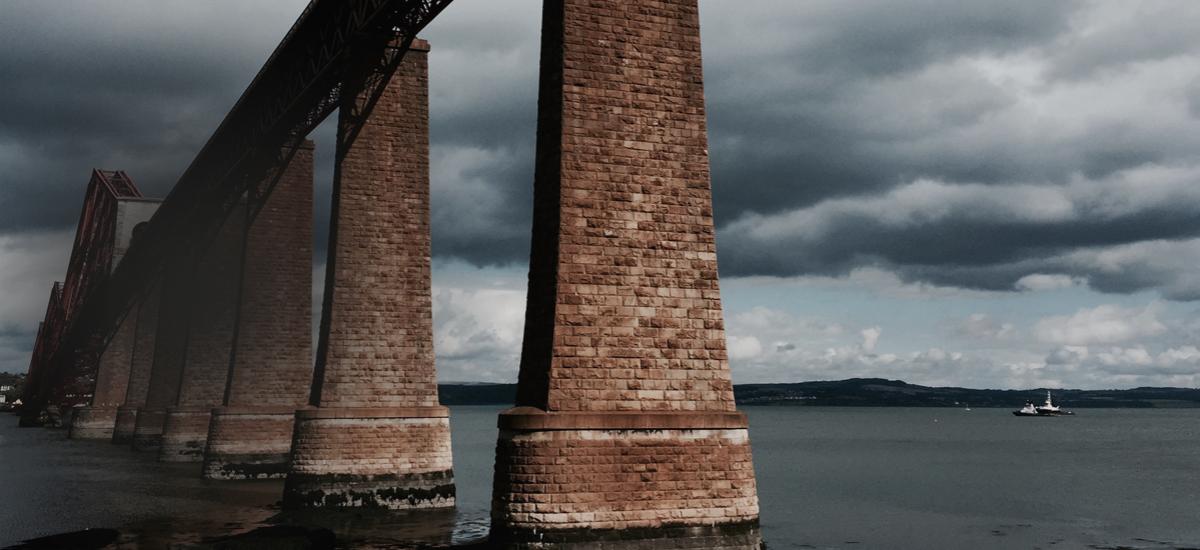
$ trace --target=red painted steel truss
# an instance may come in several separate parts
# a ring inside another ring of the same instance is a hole
[[[148,292],[170,258],[191,254],[209,244],[222,223],[240,201],[247,200],[254,214],[269,194],[285,166],[310,131],[340,107],[348,109],[348,120],[365,120],[414,39],[452,0],[312,0],[266,63],[178,181],[138,239],[115,270],[87,300],[77,304],[51,365],[48,384],[68,386],[87,381],[86,373],[79,371],[106,343],[129,307]],[[353,124],[339,130],[339,140],[352,140],[358,133]]]

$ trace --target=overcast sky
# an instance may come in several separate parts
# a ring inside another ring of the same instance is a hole
[[[720,267],[734,379],[738,382],[793,381],[871,376],[928,384],[1010,388],[1065,387],[1200,386],[1200,115],[1200,2],[1189,1],[797,0],[701,0],[701,12]],[[0,5],[0,371],[24,371],[51,282],[62,277],[90,168],[126,169],[147,195],[164,196],[304,6],[305,1],[4,0]],[[540,1],[457,0],[423,34],[431,43],[432,163],[436,344],[442,380],[513,381],[516,375],[529,243]],[[332,144],[329,125],[318,130],[317,230],[327,231]],[[323,277],[324,235],[319,237],[313,273]]]

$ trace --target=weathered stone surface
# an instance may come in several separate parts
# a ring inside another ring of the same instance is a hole
[[[356,507],[402,509],[453,507],[455,494],[453,478],[448,411],[443,408],[425,408],[430,413],[439,416],[413,417],[418,411],[404,411],[403,416],[394,416],[385,409],[370,417],[371,411],[357,411],[352,414],[341,414],[335,409],[297,412],[292,464],[285,486],[284,503],[291,507]]]
[[[157,451],[161,442],[161,436],[167,408],[175,406],[179,393],[179,388],[187,345],[192,275],[194,264],[186,253],[169,260],[161,283],[150,375],[148,379],[145,401],[138,407],[132,448],[139,451]]]
[[[118,408],[116,423],[113,434],[113,444],[130,444],[133,438],[138,408],[142,407],[146,402],[155,353],[155,345],[158,326],[158,315],[161,284],[155,284],[152,289],[140,302],[136,310],[137,317],[134,340],[130,364],[130,371],[123,405]]]
[[[747,429],[602,429],[530,431],[501,430],[497,453],[505,459],[497,462],[493,503],[494,539],[514,541],[538,540],[539,533],[559,531],[585,535],[587,530],[635,530],[730,524],[753,525],[758,513],[754,476]]]
[[[676,410],[731,411],[734,406],[719,293],[709,174],[697,7],[694,0],[617,2],[577,0],[545,4],[533,242],[518,404],[554,411]]]
[[[294,412],[307,404],[312,382],[312,348],[311,341],[313,182],[313,144],[306,141],[296,152],[273,191],[247,229],[241,287],[229,380],[222,407],[213,413],[205,456],[204,477],[212,479],[249,479],[281,477],[286,473],[291,442]]]
[[[430,278],[428,99],[427,53],[419,42],[406,56],[350,150],[337,152],[340,159],[335,175],[334,228],[331,234],[323,321],[314,392],[320,407],[370,407],[437,406],[437,392],[433,350]]]
[[[132,356],[136,341],[137,307],[125,315],[100,357],[92,399],[89,406],[81,408],[77,411],[68,436],[73,439],[104,439],[111,440],[116,425],[117,409],[125,400],[125,395],[129,380]]]
[[[114,429],[116,422],[117,408],[81,407],[76,410],[69,432],[69,437],[73,439],[91,439],[110,440],[113,436]]]
[[[735,412],[719,291],[710,184],[697,0],[563,0],[544,4],[533,232],[529,290],[516,410],[502,414],[492,511],[492,541],[521,548],[552,542],[583,542],[614,538],[640,539],[650,531],[705,529],[738,533],[756,533],[758,509],[747,427]]]
[[[427,44],[415,41],[350,148],[338,151],[331,237],[321,335],[312,399],[316,409],[297,412],[290,470],[285,484],[285,507],[343,507],[421,508],[453,506],[454,494],[447,411],[439,406],[434,363],[430,282],[428,92]],[[348,126],[347,109],[343,106],[339,127],[343,133]]]
[[[165,462],[199,462],[203,460],[209,427],[211,410],[204,410],[171,408],[166,412],[160,443],[158,459]]]
[[[156,452],[161,448],[162,433],[167,415],[166,409],[140,408],[137,412],[135,423],[135,428],[132,441],[132,447],[135,451],[144,452]]]
[[[288,472],[296,407],[288,407],[225,407],[213,409],[204,458],[203,474],[205,478],[225,480],[283,478]]]
[[[163,429],[162,442],[159,458],[164,461],[202,461],[211,409],[221,405],[225,395],[234,340],[246,223],[246,207],[242,205],[232,211],[209,246],[204,251],[197,266],[191,292],[192,301],[184,357],[176,401],[168,407],[169,414]]]
[[[130,445],[133,441],[138,408],[121,406],[117,409],[116,414],[115,424],[112,436],[112,443],[120,445]]]

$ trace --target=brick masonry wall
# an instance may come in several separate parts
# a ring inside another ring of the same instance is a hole
[[[298,418],[293,443],[293,459],[285,486],[284,503],[290,507],[360,507],[402,509],[453,506],[455,493],[453,481],[449,417],[431,418]]]
[[[134,343],[130,366],[130,373],[126,390],[124,407],[140,407],[146,403],[152,367],[154,363],[156,338],[159,320],[158,316],[160,301],[160,285],[156,283],[154,287],[142,300],[137,310],[137,318]]]
[[[619,529],[654,529],[675,526],[750,522],[758,517],[755,481],[746,429],[724,430],[577,430],[501,433],[498,451],[509,458],[496,466],[493,515],[511,530]]]
[[[728,411],[734,409],[719,291],[711,200],[697,2],[693,0],[620,2],[612,1],[568,0],[547,4],[544,24],[533,244],[519,404],[555,411],[645,410],[650,411]]]
[[[202,254],[193,283],[188,333],[176,402],[169,407],[162,434],[159,459],[165,461],[202,461],[211,410],[223,403],[233,345],[240,285],[243,247],[245,241],[246,211],[243,205],[235,209],[224,222],[213,241]]]
[[[132,314],[136,314],[136,320],[133,346],[131,352],[130,368],[124,403],[118,408],[113,435],[113,443],[124,444],[132,443],[136,422],[137,410],[144,405],[149,388],[149,380],[154,358],[155,338],[157,332],[159,303],[160,299],[160,284],[155,284],[151,290],[140,302]]]
[[[213,413],[207,436],[203,473],[207,479],[255,479],[283,477],[288,469],[295,411],[308,403],[312,382],[311,302],[312,298],[313,144],[307,140],[298,150],[246,231],[241,290],[233,352],[223,407]]]
[[[325,300],[312,403],[319,408],[297,412],[289,471],[285,484],[284,505],[290,508],[371,507],[395,509],[448,507],[455,504],[448,413],[438,402],[432,335],[429,211],[428,43],[416,40],[349,149],[338,150]],[[353,122],[344,106],[338,121],[342,133]]]
[[[132,440],[132,447],[135,451],[144,452],[158,452],[161,446],[162,433],[167,416],[166,410],[147,407],[137,410],[135,418],[135,428]]]
[[[168,409],[163,426],[158,457],[163,462],[199,462],[203,459],[209,428],[211,410],[186,410]]]
[[[219,409],[213,412],[208,429],[203,474],[206,479],[263,479],[284,477],[288,470],[294,423],[294,410],[275,412],[256,412]]]
[[[733,547],[756,537],[759,514],[746,420],[735,412],[719,291],[709,171],[697,0],[565,0],[544,3],[533,235],[527,311],[516,409],[501,414],[492,513],[492,541],[520,546],[555,541],[593,542],[613,538],[733,535]]]
[[[179,387],[187,344],[191,302],[191,287],[194,264],[186,254],[182,254],[168,261],[161,285],[153,357],[146,398],[136,417],[133,447],[137,450],[147,451],[158,449],[167,408],[175,406],[179,393]]]
[[[307,403],[312,380],[312,286],[313,142],[306,142],[298,151],[246,232],[242,286],[230,383],[224,404],[228,406],[301,406]]]
[[[69,429],[69,439],[110,439],[113,435],[117,417],[117,408],[112,408],[77,407]]]
[[[114,240],[113,245],[111,268],[114,271],[132,243],[135,228],[140,224],[149,220],[153,215],[162,201],[158,199],[138,198],[125,197],[117,199],[117,215],[113,235]]]
[[[315,405],[344,407],[392,407],[433,406],[438,403],[433,351],[430,276],[428,103],[427,44],[420,42],[407,54],[349,151],[342,151],[335,176],[334,225],[331,233],[321,345],[318,351]]]
[[[197,268],[192,290],[193,301],[188,328],[188,336],[177,401],[171,405],[184,410],[202,410],[206,412],[223,403],[233,345],[241,277],[242,255],[245,238],[245,205],[235,208],[203,255]]]
[[[98,408],[115,409],[124,403],[129,380],[133,352],[136,340],[137,308],[133,307],[126,315],[101,355],[91,407]]]
[[[122,406],[117,409],[112,437],[112,443],[120,445],[125,445],[132,444],[136,427],[137,414],[139,409],[135,407],[128,407]]]

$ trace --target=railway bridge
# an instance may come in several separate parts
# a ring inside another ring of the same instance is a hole
[[[313,0],[161,204],[142,197],[127,174],[95,171],[65,282],[54,286],[30,367],[22,424],[35,426],[48,410],[65,411],[72,438],[110,439],[166,461],[201,462],[204,477],[220,480],[283,478],[286,508],[441,508],[455,505],[449,411],[438,402],[432,331],[429,212],[428,44],[416,36],[451,0]],[[490,538],[499,545],[543,547],[601,540],[690,539],[697,546],[755,547],[758,512],[746,417],[734,408],[717,274],[697,0],[546,0],[543,12],[529,290],[516,404],[499,416]],[[336,163],[325,290],[316,350],[311,341],[313,146],[306,135],[337,111]]]

